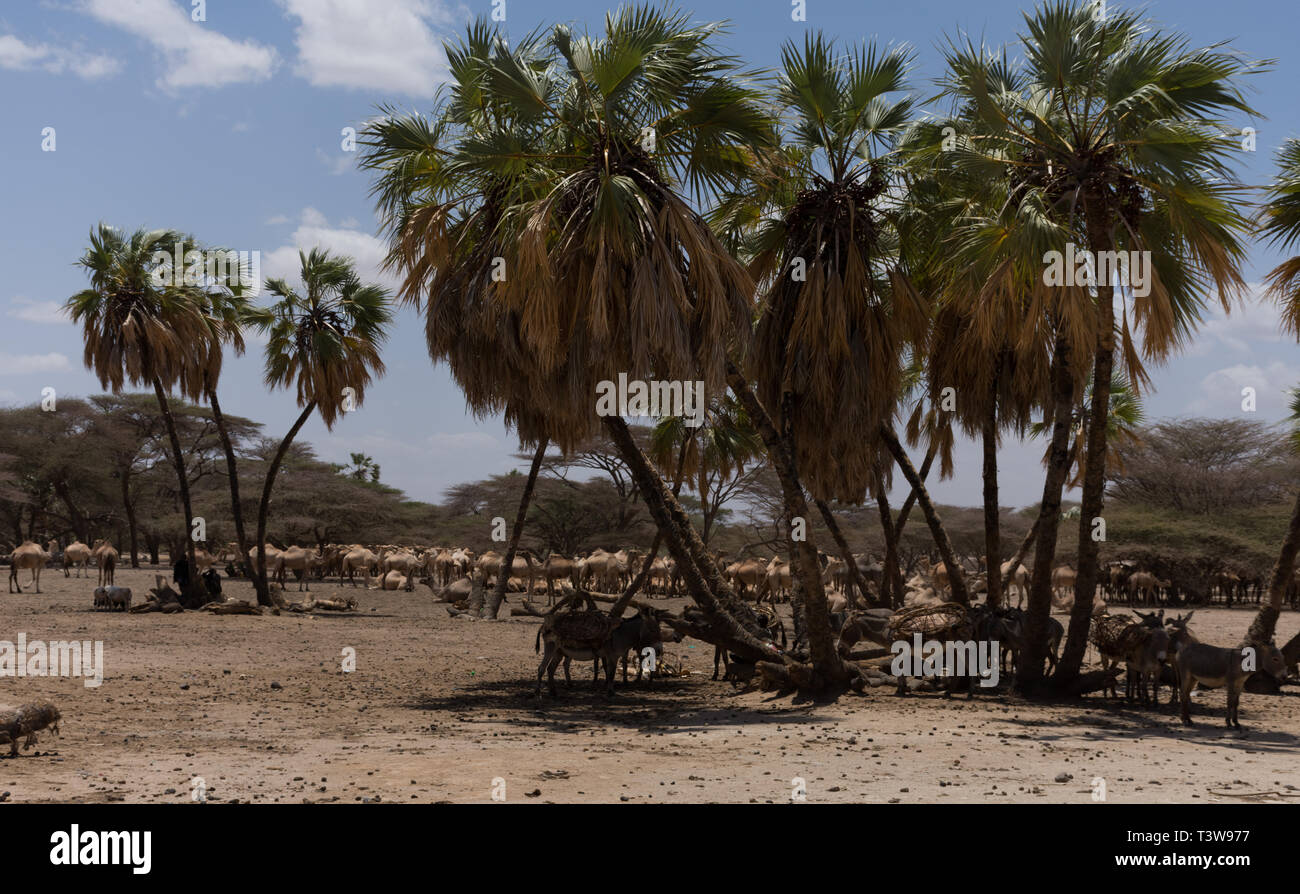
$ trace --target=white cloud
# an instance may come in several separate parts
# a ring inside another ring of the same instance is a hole
[[[439,433],[429,436],[425,442],[430,453],[437,454],[446,454],[471,451],[475,452],[498,450],[502,446],[495,437],[483,432],[464,432],[462,433]]]
[[[69,359],[66,355],[53,352],[45,354],[11,354],[4,352],[0,352],[0,374],[24,374],[38,372],[51,372],[64,371],[70,369]]]
[[[351,257],[356,263],[357,272],[363,281],[379,283],[393,290],[399,285],[394,275],[380,270],[387,251],[386,243],[369,233],[350,227],[333,227],[319,210],[308,206],[301,213],[299,223],[292,236],[289,244],[262,254],[262,273],[266,278],[283,277],[292,284],[297,282],[300,269],[298,251],[318,246],[334,253]]]
[[[118,27],[147,41],[162,55],[166,67],[158,85],[170,91],[193,87],[216,87],[237,83],[263,81],[270,77],[279,62],[275,48],[249,40],[234,40],[191,19],[188,6],[180,6],[170,0],[84,0],[84,10],[102,22]]]
[[[7,315],[27,322],[47,324],[57,324],[68,323],[69,319],[63,311],[63,305],[56,301],[36,301],[18,296],[12,301],[19,307],[8,311]]]
[[[11,34],[2,34],[0,38],[0,68],[19,71],[31,70],[39,68],[58,75],[68,70],[87,81],[113,75],[121,68],[121,62],[106,54],[87,53],[79,49],[42,44],[30,44]]]
[[[291,17],[297,19],[296,44],[298,55],[295,72],[315,86],[392,91],[429,98],[446,76],[446,60],[438,30],[445,32],[469,16],[463,5],[453,9],[443,0],[388,0],[380,5],[369,0],[280,0]]]
[[[1276,361],[1264,366],[1249,364],[1239,364],[1214,371],[1202,379],[1202,395],[1191,402],[1189,408],[1190,412],[1218,417],[1242,414],[1243,388],[1254,388],[1256,406],[1255,415],[1264,420],[1276,419],[1286,415],[1289,397],[1286,392],[1300,383],[1300,368]]]
[[[331,155],[318,147],[315,151],[318,159],[335,176],[340,175],[354,169],[354,156],[350,153],[343,153],[339,155]]]
[[[1261,343],[1275,343],[1292,340],[1282,331],[1279,310],[1275,302],[1263,298],[1263,287],[1259,284],[1251,284],[1242,307],[1233,307],[1231,314],[1225,314],[1216,299],[1212,300],[1204,323],[1198,328],[1195,338],[1187,346],[1183,354],[1190,357],[1207,356],[1225,350],[1245,355],[1254,355]]]

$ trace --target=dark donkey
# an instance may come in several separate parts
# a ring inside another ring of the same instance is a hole
[[[540,696],[543,673],[547,675],[550,695],[557,696],[554,678],[555,671],[562,657],[582,661],[599,659],[606,669],[606,694],[614,695],[614,672],[616,663],[631,649],[636,648],[643,642],[661,642],[658,621],[642,613],[618,622],[603,611],[585,610],[548,615],[538,631],[535,652],[545,643],[545,650],[539,666],[535,694]]]
[[[1209,687],[1226,687],[1228,696],[1225,724],[1240,728],[1238,713],[1240,695],[1250,677],[1257,672],[1264,672],[1281,681],[1286,675],[1285,659],[1275,643],[1260,644],[1247,642],[1236,648],[1224,648],[1193,641],[1178,648],[1175,655],[1180,684],[1181,720],[1190,726],[1190,692],[1197,682]]]

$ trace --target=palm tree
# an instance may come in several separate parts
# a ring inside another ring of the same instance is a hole
[[[90,287],[70,297],[65,306],[72,320],[82,325],[85,344],[83,359],[87,368],[94,371],[103,388],[119,395],[126,383],[153,387],[167,433],[186,525],[194,520],[185,456],[167,395],[173,389],[193,401],[203,396],[205,384],[219,376],[222,340],[233,336],[209,312],[203,299],[202,282],[186,284],[184,271],[172,271],[172,258],[198,247],[192,239],[177,231],[139,229],[129,235],[102,223],[90,232],[90,246],[78,263],[89,273]],[[195,568],[195,543],[187,530],[185,539],[189,568]],[[197,577],[192,575],[187,601],[201,592]]]
[[[714,217],[721,229],[741,232],[738,243],[759,286],[760,313],[747,372],[759,385],[755,396],[739,372],[728,379],[767,444],[783,490],[787,532],[810,513],[802,490],[805,483],[815,500],[857,503],[880,484],[881,452],[891,446],[887,429],[900,390],[902,352],[924,336],[925,312],[908,283],[892,214],[898,201],[890,193],[899,183],[892,147],[912,108],[905,81],[912,55],[900,49],[881,51],[869,43],[842,52],[821,34],[809,34],[801,44],[784,44],[774,97],[783,122],[781,147],[754,153],[750,181],[721,204]],[[824,678],[843,674],[833,650],[815,544],[807,539],[796,541],[787,533],[794,579],[804,605],[813,665]]]
[[[232,251],[225,253],[236,262],[224,265],[219,275],[207,278],[195,297],[203,308],[213,334],[209,350],[215,354],[204,366],[203,393],[210,406],[226,460],[232,511],[240,562],[246,562],[249,548],[239,486],[237,460],[227,424],[217,394],[217,388],[222,366],[221,352],[228,344],[238,357],[244,353],[243,328],[254,323],[257,313],[247,296],[246,278],[249,273]],[[225,252],[222,248],[213,252]]]
[[[353,452],[350,456],[350,466],[345,469],[345,474],[357,481],[377,483],[380,475],[380,467],[373,458],[363,453]]]
[[[1152,30],[1136,13],[1113,11],[1099,18],[1092,3],[1057,0],[1028,13],[1021,41],[1026,59],[1018,90],[992,90],[1006,80],[986,53],[969,45],[949,50],[948,92],[971,112],[978,127],[962,152],[952,153],[955,167],[1010,169],[1013,188],[1041,209],[1030,224],[1051,223],[1039,233],[1059,253],[1076,246],[1099,258],[1103,252],[1135,252],[1147,266],[1150,281],[1140,284],[1133,268],[1125,285],[1101,279],[1058,289],[1066,300],[1061,316],[1085,319],[1091,332],[1093,393],[1085,454],[1076,595],[1069,636],[1077,649],[1086,638],[1098,576],[1097,543],[1088,535],[1103,506],[1110,387],[1118,350],[1130,382],[1144,382],[1144,360],[1161,362],[1186,339],[1198,323],[1210,290],[1227,310],[1243,288],[1240,267],[1248,222],[1239,210],[1243,189],[1229,164],[1237,143],[1226,135],[1226,115],[1252,114],[1236,82],[1258,67],[1219,46],[1192,49],[1183,37]],[[1044,555],[1037,555],[1027,636],[1033,650],[1018,677],[1020,688],[1033,688],[1042,674],[1041,649],[1047,609]],[[1049,477],[1057,477],[1069,461],[1054,429]],[[1059,680],[1066,682],[1078,669],[1062,666]],[[1065,424],[1058,405],[1053,425]],[[1070,300],[1082,290],[1088,301]],[[1040,529],[1040,552],[1048,531]]]
[[[266,530],[271,497],[278,470],[292,441],[314,411],[330,430],[341,414],[362,404],[367,386],[385,370],[379,351],[392,317],[385,288],[360,282],[352,260],[315,247],[309,253],[299,252],[301,292],[283,279],[269,279],[266,286],[276,303],[252,315],[251,321],[268,334],[265,352],[265,382],[271,389],[295,387],[297,404],[303,409],[278,447],[268,468],[259,506],[256,547],[258,557],[252,572],[260,605],[281,604],[280,596],[272,598],[268,587],[265,551]]]
[[[403,275],[401,298],[425,309],[428,348],[434,361],[445,361],[477,414],[501,413],[525,444],[548,442],[569,452],[603,424],[628,465],[639,490],[719,640],[745,654],[770,657],[704,548],[688,517],[638,446],[621,415],[600,417],[593,411],[598,384],[623,372],[632,380],[703,381],[706,395],[724,388],[728,349],[749,341],[752,283],[682,193],[705,198],[745,172],[745,147],[770,143],[771,123],[733,60],[714,49],[719,24],[693,25],[679,13],[639,5],[608,14],[601,38],[560,26],[511,43],[484,22],[472,24],[463,43],[447,46],[450,80],[432,117],[386,113],[366,130],[362,164],[378,173],[374,190],[390,241],[390,264]]]
[[[1260,231],[1274,245],[1290,253],[1300,242],[1300,140],[1292,139],[1285,142],[1277,154],[1278,173],[1270,187],[1259,217]],[[1300,494],[1295,507],[1275,565],[1271,572],[1267,602],[1262,606],[1250,628],[1248,638],[1251,642],[1266,643],[1272,640],[1286,593],[1294,578],[1296,559],[1300,551]],[[1268,272],[1268,296],[1280,304],[1283,327],[1300,339],[1300,255],[1293,255]],[[1300,651],[1300,637],[1295,637],[1285,646],[1289,664]],[[1293,394],[1291,406],[1293,422],[1300,426],[1300,391]]]

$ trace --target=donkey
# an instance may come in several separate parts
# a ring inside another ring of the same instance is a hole
[[[1226,687],[1228,694],[1225,724],[1230,727],[1242,728],[1238,718],[1240,695],[1250,677],[1261,671],[1281,680],[1286,674],[1285,658],[1274,642],[1263,644],[1246,642],[1237,648],[1223,648],[1197,642],[1193,642],[1180,647],[1175,659],[1180,681],[1181,720],[1184,724],[1193,725],[1190,716],[1190,693],[1197,681],[1209,687]]]
[[[562,657],[582,661],[599,659],[606,671],[606,695],[614,695],[614,670],[618,659],[644,640],[661,641],[657,621],[647,615],[639,614],[619,622],[600,611],[580,611],[548,616],[538,632],[535,652],[544,642],[545,648],[538,671],[535,695],[540,696],[543,673],[547,675],[550,695],[557,697],[554,675]]]

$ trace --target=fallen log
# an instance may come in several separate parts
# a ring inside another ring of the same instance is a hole
[[[287,609],[292,612],[301,613],[320,611],[350,612],[357,610],[358,602],[354,597],[338,598],[327,598],[313,599],[298,603],[289,603]]]
[[[211,602],[202,606],[202,610],[215,614],[226,615],[262,615],[262,607],[241,600],[226,602]]]

